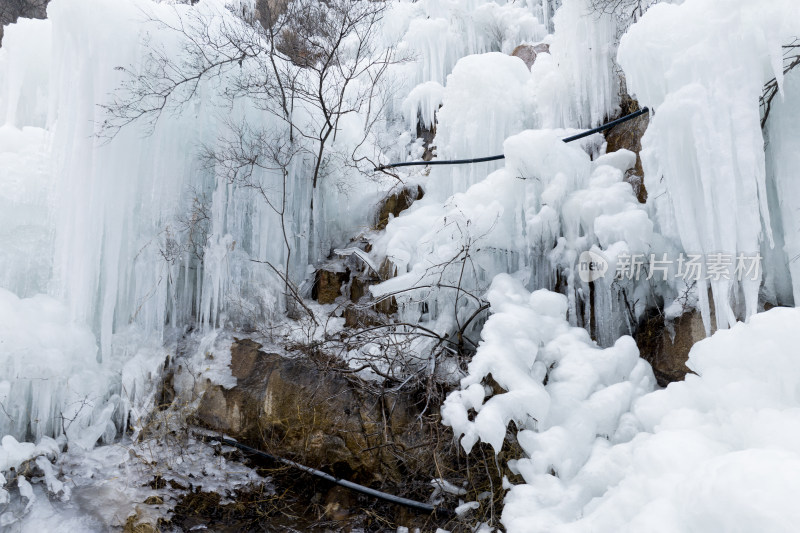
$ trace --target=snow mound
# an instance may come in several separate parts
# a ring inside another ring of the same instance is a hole
[[[796,347],[800,341],[800,309],[776,308],[695,344],[690,354],[689,367],[697,374],[642,397],[643,388],[652,385],[652,377],[640,367],[628,375],[640,377],[611,384],[595,376],[624,377],[624,362],[635,355],[635,346],[627,346],[623,338],[613,350],[590,350],[576,333],[568,344],[563,335],[537,351],[517,339],[533,337],[526,330],[554,330],[551,317],[532,313],[540,296],[516,290],[494,294],[500,310],[489,321],[480,354],[495,354],[491,367],[477,363],[464,391],[449,399],[444,411],[456,430],[487,439],[501,440],[506,431],[498,412],[490,407],[512,392],[491,398],[481,407],[484,387],[470,384],[478,376],[513,361],[518,373],[529,366],[524,378],[534,374],[538,363],[548,361],[548,353],[556,353],[561,361],[581,361],[579,366],[556,365],[546,386],[532,382],[527,393],[541,417],[537,431],[525,430],[517,436],[527,456],[516,463],[525,483],[513,487],[506,497],[502,520],[510,532],[644,531],[794,531],[800,515],[794,496],[800,492],[800,369],[795,361]],[[479,410],[474,423],[465,423],[457,416],[467,396]],[[509,418],[512,406],[520,411],[522,402],[510,402],[504,411]],[[610,439],[594,435],[604,423]],[[542,468],[553,463],[556,477]],[[494,292],[510,285],[502,278]],[[547,402],[549,389],[562,391],[561,395],[550,394]],[[631,411],[626,413],[629,400],[634,400]]]
[[[499,453],[511,420],[520,430],[516,437],[529,458],[517,461],[515,467],[526,479],[554,470],[562,477],[570,478],[586,460],[596,439],[619,439],[616,434],[621,416],[629,410],[634,399],[653,389],[654,379],[648,364],[640,357],[631,337],[621,337],[612,348],[599,349],[583,328],[570,327],[566,320],[567,300],[565,296],[545,290],[528,293],[520,283],[510,276],[502,274],[495,277],[488,295],[493,311],[482,332],[483,341],[469,366],[468,376],[461,381],[462,390],[450,394],[442,409],[443,422],[452,427],[467,452],[479,440],[489,443]],[[490,375],[507,392],[488,397],[484,381]],[[469,409],[475,409],[474,421],[469,419]]]

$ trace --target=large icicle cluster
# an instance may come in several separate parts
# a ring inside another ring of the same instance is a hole
[[[556,140],[539,146],[522,137],[508,159],[521,158],[519,168],[507,163],[503,180],[485,177],[503,165],[499,162],[432,168],[428,176],[413,176],[425,189],[425,199],[399,218],[390,222],[385,235],[379,237],[372,251],[379,261],[384,255],[394,263],[401,277],[373,290],[378,297],[417,285],[430,286],[443,264],[454,259],[464,243],[478,238],[471,248],[470,269],[466,278],[454,270],[445,276],[449,284],[457,286],[459,277],[475,295],[485,290],[494,275],[528,267],[533,278],[530,286],[555,288],[557,269],[563,269],[574,289],[570,293],[570,321],[589,324],[592,310],[582,305],[589,297],[587,285],[578,289],[570,273],[580,252],[600,242],[594,234],[594,217],[632,208],[637,216],[647,218],[620,180],[633,161],[626,156],[612,160],[618,169],[596,179],[585,194],[572,197],[561,210],[567,195],[587,186],[591,170],[589,157],[576,147],[567,156]],[[419,119],[427,129],[436,121],[435,151],[440,159],[470,158],[502,153],[504,140],[529,128],[590,126],[599,123],[617,112],[618,83],[612,64],[617,27],[614,17],[595,12],[586,0],[568,0],[555,17],[555,34],[547,37],[551,52],[540,52],[530,72],[520,59],[496,52],[467,56],[457,61],[443,88],[436,78],[414,88],[404,103],[405,120],[412,126]],[[454,295],[426,296],[425,306],[410,303],[421,295],[406,292],[399,300],[406,303],[407,320],[417,319],[421,308],[428,309],[425,319],[440,320],[439,327],[448,328],[461,323],[461,318],[449,312]],[[603,310],[602,342],[608,344],[629,327],[630,318],[611,311],[618,308],[616,298],[606,289],[597,291],[597,307]],[[651,226],[647,220],[643,226],[632,219],[622,221],[620,215],[617,220],[603,219],[598,227],[631,224],[631,229],[618,231],[614,240],[601,243],[605,247],[626,239],[622,234],[637,228],[647,234]],[[573,172],[557,166],[573,157],[582,161],[578,177],[561,178],[556,174]],[[635,251],[624,245],[613,252],[649,252],[649,235],[634,238]],[[563,229],[556,219],[564,215],[569,254],[563,246],[550,253]],[[598,192],[607,204],[580,218],[584,203],[594,203]],[[630,301],[638,300],[637,317],[650,296],[632,293]],[[599,153],[601,141],[597,137],[583,145],[590,153]],[[495,226],[491,216],[492,209],[501,213],[503,222]],[[538,198],[551,180],[555,180],[544,199]],[[590,236],[575,242],[585,227]],[[533,153],[538,150],[553,151],[551,155]],[[616,183],[608,193],[605,185]],[[542,183],[521,183],[526,179]],[[502,198],[498,206],[490,201]],[[540,239],[541,230],[548,234]]]
[[[776,97],[766,124],[767,188],[775,246],[775,250],[765,250],[765,260],[772,266],[765,274],[765,287],[768,299],[783,305],[800,303],[800,182],[797,178],[797,170],[800,165],[800,71],[795,69],[786,76],[783,83],[783,93]],[[788,271],[784,270],[783,265],[788,265]]]
[[[618,111],[619,85],[613,66],[617,27],[616,18],[595,11],[588,0],[567,0],[554,17],[555,32],[545,37],[539,30],[516,36],[516,44],[544,41],[549,44],[549,52],[539,52],[530,73],[524,66],[523,62],[507,55],[513,47],[501,47],[502,53],[488,53],[498,48],[457,49],[459,53],[445,63],[444,74],[425,72],[405,77],[421,82],[401,105],[405,118],[413,127],[421,117],[423,126],[430,128],[435,114],[438,121],[435,143],[439,159],[471,158],[499,154],[504,138],[528,128],[562,128],[598,125]],[[498,167],[498,163],[483,163],[464,167],[434,167],[426,183],[426,192],[435,195],[442,201],[454,193],[462,192]],[[420,48],[417,37],[410,32],[401,41],[415,50]],[[516,9],[522,17],[526,10],[508,5],[504,9]],[[506,21],[501,27],[506,32],[515,26]],[[419,69],[421,62],[416,62],[404,69]],[[422,64],[433,55],[422,53]],[[450,28],[443,19],[435,19],[445,28]],[[465,42],[476,42],[467,32]],[[451,50],[441,43],[436,50]],[[421,9],[427,4],[421,2],[414,5]],[[424,19],[425,24],[433,24],[432,19]],[[442,32],[435,33],[440,40]]]
[[[71,77],[51,95],[53,76],[51,68],[52,21],[24,20],[7,28],[0,56],[0,120],[5,121],[0,132],[0,313],[0,434],[35,439],[66,434],[76,447],[91,448],[97,440],[113,440],[118,427],[125,427],[129,409],[142,409],[147,400],[148,382],[165,359],[158,339],[136,338],[133,343],[121,342],[106,354],[106,365],[99,364],[96,336],[75,306],[42,293],[63,294],[54,278],[54,272],[64,279],[66,266],[53,261],[55,241],[62,246],[70,225],[83,216],[87,239],[64,254],[72,261],[100,260],[100,250],[91,248],[90,235],[112,231],[111,226],[104,229],[101,214],[115,205],[98,206],[102,191],[81,188],[81,183],[59,184],[76,170],[63,162],[80,154],[93,160],[80,145],[91,148],[95,140],[84,135],[93,114],[91,98],[87,106],[92,113],[74,123],[81,130],[66,134],[71,125],[66,113],[88,99],[68,90],[92,88],[76,87],[77,81]],[[83,262],[72,272],[74,280],[93,276],[112,286],[118,272],[108,269],[103,275]],[[54,111],[59,93],[71,94],[60,116]],[[130,180],[123,169],[110,170],[106,173]],[[58,120],[62,129],[53,134],[45,128]],[[76,300],[96,302],[97,292]],[[64,144],[63,151],[53,153],[59,137]],[[60,52],[79,51],[63,44]],[[142,366],[129,365],[129,359],[136,359]],[[126,190],[107,193],[121,195]]]
[[[800,5],[790,0],[764,3],[697,0],[679,5],[661,4],[654,6],[623,36],[618,57],[627,77],[628,89],[644,104],[656,110],[642,143],[646,185],[659,233],[674,240],[684,251],[699,254],[754,255],[762,250],[771,260],[763,265],[774,280],[776,271],[785,271],[786,261],[767,252],[775,244],[773,229],[782,232],[771,220],[786,203],[773,212],[769,210],[764,150],[758,102],[765,82],[775,74],[782,81],[782,46],[793,41],[800,32]],[[711,287],[718,328],[732,326],[738,318],[751,317],[758,309],[760,278],[700,280],[697,294],[707,331],[711,328],[707,287]]]
[[[313,192],[307,158],[299,157],[287,168],[285,202],[287,235],[283,234],[279,217],[254,188],[235,187],[225,166],[204,165],[198,157],[203,146],[213,150],[237,138],[228,126],[247,119],[251,130],[285,127],[246,98],[230,107],[223,93],[226,78],[201,82],[189,102],[175,112],[166,112],[150,131],[144,123],[123,128],[110,142],[97,136],[108,117],[102,107],[127,76],[117,66],[140,72],[152,64],[151,50],[163,51],[179,61],[188,37],[168,28],[208,20],[211,35],[223,24],[239,24],[222,1],[208,0],[194,6],[161,4],[143,0],[55,0],[48,6],[48,20],[23,20],[7,29],[0,55],[0,191],[0,286],[14,293],[3,299],[3,312],[31,318],[32,323],[18,328],[17,342],[0,347],[0,384],[14,391],[13,417],[0,412],[0,434],[11,433],[18,437],[61,434],[60,412],[74,395],[85,391],[95,406],[114,396],[114,421],[123,428],[127,408],[146,401],[145,381],[126,389],[123,368],[141,349],[162,341],[168,328],[216,327],[266,321],[282,312],[284,285],[262,261],[268,261],[283,273],[287,256],[285,239],[292,248],[289,276],[297,283],[304,281],[309,266],[369,225],[370,206],[383,186],[331,158],[325,162],[334,179],[323,180]],[[57,326],[94,334],[78,347],[67,341],[51,346],[62,354],[42,354],[34,332],[39,325],[26,309],[40,304],[25,299],[44,293],[59,300]],[[363,137],[364,117],[355,112],[343,118],[329,153],[351,153]],[[253,179],[269,194],[282,188],[282,174],[268,169],[255,169]],[[146,368],[129,370],[140,376],[156,371],[167,354],[150,355]],[[84,369],[87,386],[67,392],[70,381]],[[297,121],[315,121],[311,111],[297,104]],[[46,399],[30,375],[52,382]]]
[[[568,127],[590,127],[601,123],[615,112],[619,97],[619,80],[614,65],[618,27],[617,21],[612,15],[598,10],[595,3],[588,0],[565,0],[553,19],[555,30],[550,41],[550,53],[538,58],[532,69],[532,94],[538,119],[542,127],[551,128]]]
[[[418,2],[402,1],[396,2],[387,18],[392,22],[386,27],[392,38],[401,40],[403,46],[415,55],[417,60],[402,69],[411,88],[418,84],[431,81],[443,83],[457,61],[464,56],[494,51],[509,53],[518,45],[527,42],[539,42],[549,33],[534,13],[541,12],[541,2],[532,2],[534,6],[512,2],[492,2],[484,0],[453,1],[423,0]]]
[[[653,227],[643,207],[637,201],[630,184],[623,181],[624,172],[635,163],[634,153],[624,150],[592,160],[580,144],[564,144],[561,139],[568,131],[526,131],[505,140],[505,166],[462,193],[456,194],[442,204],[431,194],[415,204],[408,212],[390,222],[385,233],[374,241],[373,252],[390,258],[402,274],[371,289],[377,297],[395,293],[406,321],[431,321],[443,332],[463,322],[475,308],[475,298],[464,297],[455,286],[479,298],[497,274],[518,272],[528,287],[554,289],[559,282],[568,297],[569,323],[589,327],[593,320],[597,322],[592,331],[603,345],[612,345],[618,336],[631,330],[631,317],[621,311],[625,306],[622,288],[626,288],[628,301],[637,316],[644,310],[649,298],[662,289],[641,280],[614,280],[619,255],[649,252]],[[590,284],[580,279],[576,270],[580,253],[590,250],[603,255],[609,263],[608,275]],[[585,146],[592,147],[596,141],[589,138]]]

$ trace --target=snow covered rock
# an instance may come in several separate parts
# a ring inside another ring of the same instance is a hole
[[[421,186],[418,185],[414,187],[410,186],[404,187],[400,190],[389,195],[380,202],[378,208],[376,216],[377,220],[375,227],[376,230],[381,230],[385,228],[391,218],[396,217],[411,206],[413,202],[423,198],[424,192]]]
[[[511,53],[511,56],[518,57],[524,61],[529,70],[530,70],[536,60],[537,55],[540,53],[549,53],[549,45],[542,43],[536,45],[522,44],[516,47]]]

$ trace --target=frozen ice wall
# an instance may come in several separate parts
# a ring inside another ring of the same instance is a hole
[[[574,127],[589,128],[600,124],[618,112],[619,90],[618,75],[614,68],[618,27],[617,19],[611,15],[598,11],[590,0],[565,0],[553,19],[555,30],[550,40],[550,54],[537,59],[532,69],[532,83],[531,94],[539,123],[545,128]]]
[[[460,0],[453,2],[424,0],[419,2],[396,1],[388,14],[386,28],[387,42],[397,43],[400,52],[414,59],[392,69],[396,93],[391,112],[403,117],[414,133],[419,116],[422,125],[428,128],[435,124],[434,116],[442,103],[447,107],[441,111],[456,121],[448,125],[448,118],[439,117],[437,153],[440,158],[452,157],[457,153],[469,151],[471,156],[497,154],[505,137],[522,130],[522,116],[533,116],[520,110],[528,104],[519,92],[530,74],[517,64],[513,74],[507,67],[511,64],[522,62],[507,57],[518,45],[543,41],[549,32],[542,17],[542,3],[537,0],[532,2],[488,2],[484,0]],[[454,176],[455,181],[474,183],[477,175],[482,177],[499,166],[484,164],[465,170],[473,178]],[[431,178],[430,183],[450,180],[449,173],[436,172],[440,179]],[[457,134],[466,122],[470,128],[462,135]],[[421,154],[413,151],[399,155],[417,157]],[[460,187],[445,194],[442,199],[456,190],[465,190],[463,182]],[[503,84],[507,84],[508,93],[502,93]],[[479,55],[498,52],[484,58]],[[544,12],[552,13],[552,7]]]
[[[160,4],[142,0],[53,0],[46,21],[22,21],[7,30],[0,56],[0,201],[0,287],[10,293],[4,301],[4,313],[37,308],[46,293],[54,327],[67,332],[64,346],[39,343],[35,322],[18,330],[28,333],[0,349],[4,395],[14,390],[14,417],[0,413],[0,435],[9,432],[20,438],[62,432],[54,417],[81,390],[93,399],[93,410],[113,409],[108,416],[122,428],[129,408],[146,403],[148,374],[156,373],[166,354],[151,349],[161,344],[166,328],[237,326],[267,320],[283,311],[283,285],[262,260],[284,272],[287,257],[285,239],[293,249],[288,270],[295,283],[305,280],[308,264],[317,262],[368,226],[370,210],[365,207],[379,194],[380,183],[369,181],[331,158],[328,170],[335,176],[312,191],[308,158],[297,157],[287,168],[285,236],[277,214],[255,188],[235,187],[222,164],[202,164],[200,150],[229,146],[232,133],[228,125],[247,119],[253,131],[280,131],[282,126],[245,99],[228,106],[222,96],[226,78],[201,82],[190,100],[178,110],[168,110],[152,128],[138,123],[122,129],[113,139],[97,137],[107,116],[102,108],[126,76],[117,66],[138,72],[148,67],[153,49],[180,58],[183,36],[147,19],[157,18],[173,26],[191,10],[213,22],[207,30],[215,32],[220,21],[237,24],[223,3],[209,0],[193,6]],[[364,119],[359,113],[344,117],[329,150],[348,154],[361,139]],[[282,175],[271,169],[255,169],[252,180],[270,194],[282,189]],[[45,385],[35,385],[33,377],[52,378],[47,398],[36,404]],[[76,390],[68,381],[81,374],[90,388]],[[38,426],[31,422],[40,410],[48,414]],[[297,109],[298,117],[313,121],[307,110]],[[36,311],[18,313],[34,321]],[[80,344],[67,340],[79,335]]]
[[[401,68],[400,72],[412,72],[405,78],[422,83],[412,90],[401,107],[406,121],[415,126],[418,118],[429,128],[436,113],[436,154],[439,159],[470,158],[500,154],[504,138],[528,128],[554,128],[587,127],[597,125],[618,112],[619,86],[617,75],[613,67],[618,27],[615,17],[595,11],[588,0],[567,0],[554,16],[555,33],[546,36],[543,28],[533,25],[527,31],[519,31],[520,21],[543,12],[539,3],[527,9],[509,4],[501,8],[514,13],[515,17],[499,17],[493,25],[483,23],[481,31],[469,31],[455,14],[450,20],[419,17],[421,13],[436,13],[435,4],[416,3],[418,12],[401,2],[398,7],[416,23],[427,25],[440,24],[440,28],[431,30],[432,38],[440,40],[457,29],[461,42],[470,46],[455,47],[443,42],[427,48],[421,44],[427,42],[409,28],[400,43],[418,54],[418,60]],[[434,194],[441,202],[456,192],[462,192],[501,166],[497,163],[482,163],[468,166],[434,167],[424,185],[428,194]],[[508,56],[516,45],[541,42],[549,44],[549,53],[539,52],[531,71],[527,69],[521,60]],[[479,36],[488,32],[504,36],[509,45],[485,45]],[[436,68],[428,64],[446,49],[453,55],[435,60]],[[486,4],[476,9],[475,14],[487,9],[500,10],[495,4]],[[483,19],[473,15],[477,25]]]
[[[387,29],[390,39],[395,40],[417,60],[401,69],[410,84],[407,91],[417,84],[432,81],[443,83],[457,61],[466,55],[496,51],[508,54],[517,46],[525,42],[537,42],[544,38],[548,31],[536,15],[539,3],[493,2],[482,0],[459,0],[451,2],[439,0],[423,0],[419,2],[401,1],[394,3],[387,18],[392,22]]]
[[[800,5],[790,0],[763,3],[698,0],[677,5],[657,4],[622,38],[618,59],[626,74],[629,91],[655,112],[642,143],[645,180],[658,231],[691,254],[753,255],[774,246],[772,218],[782,214],[768,209],[767,176],[758,102],[765,82],[775,74],[782,81],[782,45],[791,42],[800,31]],[[754,279],[746,277],[740,282],[726,278],[699,281],[698,296],[707,332],[710,328],[707,289],[710,284],[718,328],[727,327],[757,311],[761,275]],[[786,270],[785,262],[773,256],[763,267],[769,271]],[[784,156],[776,153],[776,182],[781,183],[780,169]],[[787,142],[773,135],[775,145]]]
[[[530,132],[514,137],[527,129],[591,127],[618,114],[619,87],[614,65],[618,19],[593,9],[590,1],[567,0],[554,17],[555,33],[544,38],[550,52],[540,51],[530,71],[521,59],[497,52],[468,55],[457,61],[443,86],[437,81],[424,83],[412,90],[404,103],[405,120],[412,127],[419,118],[426,128],[436,124],[435,151],[438,159],[463,159],[506,153],[506,162],[431,167],[428,175],[410,174],[425,188],[425,198],[391,222],[373,249],[379,263],[384,254],[396,265],[401,276],[373,291],[380,296],[414,285],[430,285],[448,261],[465,258],[464,243],[470,243],[468,275],[455,272],[444,274],[452,286],[466,281],[477,296],[483,292],[496,274],[521,271],[529,288],[569,287],[569,320],[572,325],[587,325],[604,345],[611,345],[619,333],[628,332],[647,304],[671,290],[660,286],[644,294],[639,287],[627,287],[633,315],[623,316],[619,287],[594,287],[579,281],[573,269],[581,252],[597,247],[608,248],[613,269],[618,253],[650,252],[652,226],[621,177],[633,163],[629,153],[591,163],[590,156],[602,154],[602,139],[598,136],[566,148],[554,135],[568,136],[568,129],[552,133],[544,144]],[[421,294],[406,293],[399,298],[410,321],[422,316],[447,331],[469,316],[469,306],[452,314],[452,301],[467,302],[439,290],[436,297],[424,291],[425,306],[417,305]]]
[[[256,193],[232,186],[223,168],[203,166],[198,157],[201,147],[231,139],[225,121],[251,120],[251,128],[281,128],[245,100],[225,108],[216,81],[201,82],[192,100],[178,112],[164,114],[151,131],[137,125],[122,129],[110,143],[95,137],[97,126],[107,118],[98,104],[105,103],[126,75],[115,70],[117,66],[141,68],[148,59],[143,39],[179,56],[181,52],[181,37],[159,25],[143,23],[148,15],[174,24],[190,10],[189,6],[166,6],[145,2],[72,1],[54,1],[49,12],[53,39],[50,102],[51,143],[54,197],[51,213],[55,230],[55,255],[50,292],[67,302],[74,320],[88,323],[99,333],[103,354],[109,350],[112,333],[125,324],[136,323],[159,336],[165,324],[181,325],[193,316],[210,325],[224,324],[231,291],[270,293],[275,281],[264,266],[254,266],[249,259],[267,260],[280,267],[285,261],[284,238],[276,215]],[[299,159],[289,169],[287,189],[288,237],[293,250],[291,272],[296,281],[302,281],[307,264],[326,256],[342,239],[358,233],[367,219],[350,207],[378,190],[374,184],[349,183],[350,190],[341,192],[343,177],[321,186],[311,231],[311,189],[306,160]],[[204,257],[195,257],[186,250],[186,219],[202,215],[208,222],[198,239]],[[230,17],[221,3],[203,2],[195,8],[212,21]],[[280,185],[278,173],[257,168],[253,180],[270,192]],[[281,307],[274,294],[264,294],[252,304],[263,307],[260,312],[276,311]],[[32,119],[8,97],[8,115],[26,126]],[[337,143],[346,146],[354,126],[345,119]],[[18,79],[9,75],[9,94],[14,92]],[[14,59],[13,40],[6,54]]]
[[[371,289],[378,297],[404,290],[396,297],[406,321],[429,321],[437,331],[457,330],[477,307],[476,303],[497,274],[514,273],[529,287],[555,289],[558,283],[568,298],[568,323],[587,327],[602,345],[611,345],[619,335],[632,330],[623,306],[621,287],[625,287],[634,312],[640,314],[656,292],[649,284],[623,280],[612,284],[618,255],[648,252],[652,238],[652,224],[623,175],[636,161],[633,152],[621,151],[591,160],[586,150],[597,141],[589,137],[584,143],[565,144],[561,140],[569,131],[525,131],[504,142],[505,166],[443,203],[427,196],[414,204],[408,212],[390,222],[385,233],[373,242],[373,254],[388,257],[402,274]],[[579,278],[575,269],[580,253],[590,250],[603,254],[609,262],[609,276],[589,284]],[[469,293],[469,297],[459,294],[457,286]]]
[[[776,248],[771,255],[768,249],[765,254],[772,267],[766,274],[765,283],[769,294],[777,303],[797,305],[800,301],[800,193],[797,176],[800,165],[800,96],[800,73],[795,69],[785,77],[782,94],[776,95],[767,121],[766,150],[767,186],[770,193],[770,209]],[[784,269],[782,265],[788,265],[788,272]]]
[[[522,60],[497,52],[466,56],[458,62],[448,78],[442,97],[443,106],[438,112],[438,129],[434,142],[438,159],[465,159],[494,155],[502,153],[503,141],[509,136],[535,126],[526,92],[527,85],[530,80],[530,73]],[[442,202],[455,193],[466,191],[468,187],[482,180],[492,171],[503,165],[501,161],[475,164],[433,167],[423,186],[430,197]]]

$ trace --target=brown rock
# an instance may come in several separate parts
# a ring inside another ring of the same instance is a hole
[[[651,365],[658,384],[663,387],[672,382],[683,380],[691,371],[686,365],[691,347],[697,342],[707,337],[700,312],[694,310],[680,316],[672,321],[672,331],[665,326],[663,317],[659,314],[651,317],[644,322],[637,331],[635,339],[640,350],[641,357],[648,361]],[[712,333],[715,320],[712,308]]]
[[[349,328],[361,328],[379,325],[385,323],[385,319],[381,319],[380,315],[376,311],[369,308],[363,308],[352,306],[348,306],[344,309],[343,316],[345,319],[345,326]]]
[[[219,386],[209,386],[195,414],[196,422],[221,433],[225,433],[272,453],[285,456],[349,479],[369,483],[388,479],[402,480],[401,470],[418,460],[423,461],[427,453],[423,445],[429,437],[418,430],[415,419],[416,411],[412,401],[395,395],[381,397],[366,395],[358,389],[341,373],[334,370],[321,370],[306,360],[291,359],[261,351],[258,344],[250,340],[237,340],[231,348],[231,367],[237,377],[237,386],[227,390]]]
[[[268,28],[274,24],[276,19],[281,15],[285,13],[288,5],[288,0],[257,0],[255,6],[255,16],[264,28]]]
[[[518,46],[512,51],[511,56],[518,57],[523,60],[528,69],[530,70],[536,59],[537,53],[532,45],[524,44]]]
[[[378,274],[383,281],[397,276],[397,269],[387,256],[380,265]],[[389,315],[396,313],[398,309],[396,300],[394,296],[392,296],[383,300],[375,305],[375,309],[379,312]]]
[[[316,274],[315,284],[312,290],[312,298],[316,299],[320,304],[327,304],[334,303],[337,297],[341,295],[341,286],[349,281],[350,274],[348,270],[340,270],[334,267],[329,267],[318,270]]]
[[[137,510],[137,513],[128,517],[122,529],[123,533],[158,533],[159,529],[154,525],[146,521],[142,521]]]
[[[549,45],[544,43],[540,43],[535,45],[525,44],[519,45],[511,52],[510,56],[518,57],[524,61],[530,71],[538,55],[542,53],[549,53]]]
[[[378,274],[383,281],[390,279],[397,276],[397,270],[395,266],[387,256],[382,262],[379,268]]]
[[[391,298],[384,302],[380,302],[372,308],[368,307],[372,299],[372,295],[369,292],[369,286],[381,281],[378,279],[359,277],[354,277],[351,282],[350,287],[350,299],[353,304],[362,304],[358,306],[348,305],[344,310],[343,315],[345,319],[345,326],[350,328],[361,327],[367,327],[377,325],[383,322],[375,311],[387,314],[391,314],[397,310],[395,298]]]
[[[410,207],[414,201],[420,199],[424,196],[424,192],[420,186],[414,187],[406,187],[397,193],[390,195],[384,199],[377,213],[375,229],[380,230],[385,229],[391,215],[396,217],[403,211]]]
[[[631,184],[638,199],[641,203],[645,203],[647,198],[647,192],[644,186],[643,179],[644,174],[640,154],[641,148],[641,139],[649,123],[649,115],[645,114],[634,119],[627,121],[612,128],[606,132],[607,152],[613,152],[623,148],[636,153],[636,162],[635,167],[626,173],[625,180]],[[632,113],[640,108],[637,102],[628,97],[622,101],[623,116]]]
[[[350,300],[354,303],[358,303],[368,292],[368,287],[373,284],[376,280],[367,279],[360,277],[354,277],[351,282],[350,287]]]

